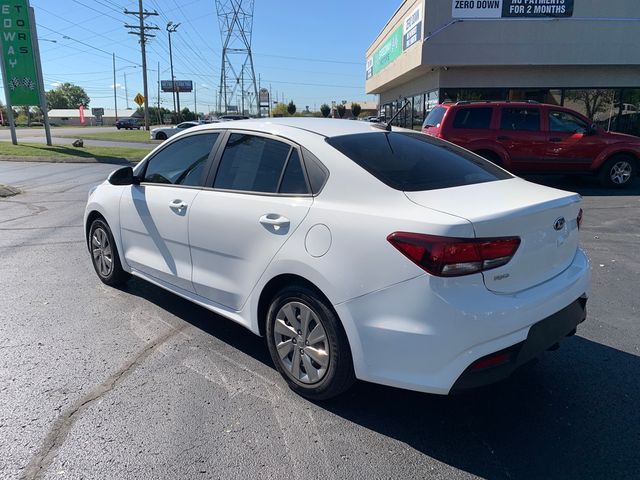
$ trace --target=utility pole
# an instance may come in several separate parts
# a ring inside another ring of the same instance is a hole
[[[115,120],[118,121],[117,101],[117,97],[116,72],[115,53],[113,53],[113,82],[114,100],[115,116]]]
[[[129,25],[124,26],[128,28],[135,29],[127,33],[138,35],[140,39],[142,61],[144,97],[144,108],[145,128],[148,132],[150,125],[148,103],[148,90],[147,75],[146,52],[145,44],[146,45],[147,38],[154,37],[155,35],[145,33],[148,30],[159,30],[158,26],[149,26],[144,23],[145,19],[150,16],[157,16],[158,14],[155,10],[152,12],[145,11],[143,8],[143,0],[138,0],[139,12],[133,12],[125,9],[123,13],[138,16],[139,20],[139,26]]]
[[[129,109],[129,101],[128,92],[127,81],[126,72],[123,72],[124,78],[125,97],[126,101],[126,109]]]
[[[176,88],[172,57],[172,51],[171,34],[176,32],[177,28],[179,27],[180,23],[174,24],[171,20],[167,24],[166,29],[168,33],[169,50],[170,60],[170,66],[172,87],[173,107],[174,113],[177,123],[179,120],[179,99],[178,102],[178,108],[176,105],[176,94],[177,96]]]
[[[197,94],[196,83],[194,80],[193,84],[194,92],[194,112],[196,116],[196,120],[200,120],[199,119],[197,111]]]
[[[158,62],[157,67],[157,96],[158,94],[157,101],[157,110],[158,124],[162,126],[163,122],[161,118],[161,114],[160,110],[161,106],[160,98],[161,92],[160,69],[160,62]]]

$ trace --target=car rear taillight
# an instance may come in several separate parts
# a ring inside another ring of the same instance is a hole
[[[576,221],[577,219],[577,228],[580,230],[583,217],[583,211],[580,207],[578,215]]]
[[[408,258],[429,273],[433,275],[446,277],[466,275],[503,266],[509,262],[520,245],[520,238],[516,237],[486,238],[455,238],[403,232],[395,232],[386,237],[390,243]]]

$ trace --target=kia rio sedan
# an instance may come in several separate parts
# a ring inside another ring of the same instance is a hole
[[[132,274],[187,299],[264,336],[276,368],[295,392],[312,399],[327,399],[347,390],[356,379],[425,392],[444,394],[498,381],[575,331],[585,318],[590,279],[589,261],[577,243],[582,214],[579,195],[530,183],[453,144],[409,130],[387,129],[385,125],[327,119],[284,119],[217,123],[191,128],[159,146],[134,168],[122,167],[90,192],[85,217],[87,243],[98,278],[107,285],[122,285]]]

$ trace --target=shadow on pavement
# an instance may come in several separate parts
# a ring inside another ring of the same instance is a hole
[[[576,192],[584,196],[635,196],[640,195],[640,177],[636,177],[628,187],[622,188],[606,188],[602,186],[596,176],[582,175],[522,175],[523,178],[532,182],[555,188]]]
[[[377,433],[397,440],[422,453],[458,469],[484,478],[537,479],[637,478],[640,471],[640,357],[579,337],[564,339],[558,352],[547,352],[539,363],[524,367],[505,382],[450,397],[424,394],[359,382],[350,391],[338,398],[317,405],[334,414]],[[146,299],[264,364],[274,368],[264,341],[238,325],[146,282],[133,278],[125,291]],[[424,478],[428,473],[413,471],[411,478]]]

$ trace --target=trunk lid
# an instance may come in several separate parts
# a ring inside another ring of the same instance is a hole
[[[497,293],[515,293],[537,285],[561,273],[571,264],[578,247],[577,219],[581,197],[577,194],[542,186],[517,178],[469,185],[446,189],[404,193],[410,200],[420,205],[466,219],[472,223],[476,237],[500,237],[517,236],[521,238],[521,244],[512,259],[504,266],[483,272],[484,282],[488,289]]]

